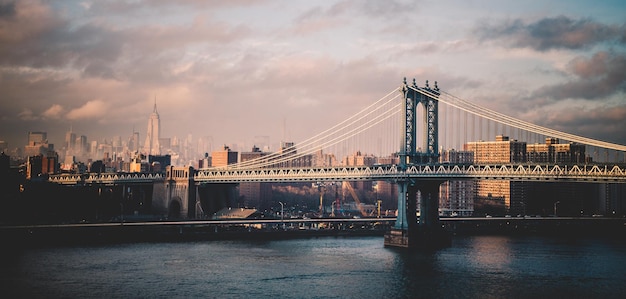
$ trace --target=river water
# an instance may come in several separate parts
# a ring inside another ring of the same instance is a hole
[[[624,298],[626,294],[626,240],[611,240],[604,238],[565,239],[541,237],[466,236],[453,238],[452,247],[430,252],[419,251],[409,252],[384,247],[382,237],[328,237],[267,241],[228,241],[116,244],[101,246],[34,248],[3,254],[1,265],[2,298],[262,298],[585,298]]]

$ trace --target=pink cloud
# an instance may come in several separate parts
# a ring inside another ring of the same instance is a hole
[[[60,118],[63,111],[64,110],[62,106],[57,104],[54,104],[43,113],[42,116],[45,118],[57,119]]]
[[[103,101],[99,100],[94,100],[86,103],[82,106],[78,108],[72,110],[66,115],[67,119],[73,120],[89,118],[95,118],[99,116],[106,116],[107,106]]]

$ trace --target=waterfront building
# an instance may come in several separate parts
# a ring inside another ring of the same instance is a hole
[[[626,215],[626,184],[612,183],[601,183],[598,191],[599,195],[599,213],[604,215],[611,216],[622,216]]]
[[[509,136],[497,135],[495,141],[483,141],[469,142],[464,145],[464,151],[469,151],[473,152],[474,160],[474,164],[500,164],[519,163],[526,162],[526,143],[515,140],[509,140]]]
[[[337,160],[335,155],[333,154],[324,153],[323,150],[319,149],[321,150],[314,152],[316,153],[312,156],[313,160],[312,163],[313,167],[329,167],[336,166],[337,164]]]
[[[545,140],[545,144],[540,144],[536,143],[527,145],[527,161],[535,163],[584,163],[586,155],[585,152],[585,145],[573,143],[560,144],[558,138],[553,138],[547,137]]]
[[[160,120],[159,115],[157,110],[156,99],[155,101],[153,111],[149,119],[148,123],[146,139],[143,150],[146,155],[160,155],[160,149],[161,151],[159,140],[160,142]]]
[[[248,182],[243,182],[239,184],[239,196],[242,202],[240,203],[245,207],[251,207],[263,210],[269,208],[269,203],[272,197],[272,183]],[[242,152],[240,155],[240,162],[244,162],[260,158],[269,155],[269,153],[261,151],[257,146],[253,146],[251,152]]]
[[[148,158],[148,163],[151,167],[151,171],[154,172],[160,172],[164,173],[167,166],[171,165],[171,155],[149,155]],[[158,165],[159,169],[154,168]]]
[[[207,168],[211,167],[212,163],[212,157],[207,154],[209,153],[205,153],[204,156],[204,158],[198,161],[198,168],[200,169]]]
[[[344,159],[342,164],[345,166],[372,166],[377,163],[376,157],[372,155],[364,155],[358,150],[354,155],[350,155],[345,158]],[[371,181],[361,181],[357,182],[353,182],[353,186],[358,189],[365,189],[370,190],[372,186]]]
[[[212,166],[215,167],[223,167],[228,165],[231,164],[237,163],[238,157],[238,152],[233,151],[227,146],[225,144],[222,150],[212,152],[211,157],[212,155]]]
[[[129,165],[129,172],[140,172],[144,173],[149,171],[150,167],[150,164],[142,159],[140,155],[136,155],[131,161]]]
[[[307,155],[303,155],[297,158],[291,159],[286,162],[280,162],[270,167],[312,167],[314,160],[314,156],[310,154]],[[294,142],[281,142],[279,153],[281,155],[279,159],[284,159],[284,158],[297,155],[297,149]]]
[[[376,185],[375,191],[377,200],[382,200],[382,209],[386,210],[390,209],[395,210],[397,207],[398,191],[398,187],[394,182],[390,181],[378,181],[374,184]],[[394,154],[389,156],[383,157],[377,157],[377,164],[384,165],[396,165],[399,163],[399,159],[398,155]]]
[[[475,202],[478,202],[481,212],[489,213],[524,214],[525,189],[522,183],[505,180],[478,180],[475,186]],[[515,140],[510,140],[508,136],[498,135],[495,141],[483,141],[469,142],[464,145],[464,151],[468,151],[473,152],[473,160],[475,164],[494,164],[496,165],[526,162],[526,143]]]
[[[376,164],[377,160],[375,156],[371,155],[364,155],[359,151],[357,151],[354,155],[350,155],[346,157],[345,157],[342,164],[345,166],[371,166],[375,164]]]
[[[439,161],[440,163],[451,164],[472,164],[474,160],[474,152],[469,150],[461,151],[451,149],[447,150],[440,151],[440,156]]]
[[[440,215],[445,216],[472,216],[474,209],[474,204],[475,188],[476,182],[472,180],[458,180],[454,181],[445,181],[440,185],[439,204]],[[443,151],[440,154],[440,163],[459,164],[470,164],[474,161],[473,151],[457,151],[452,149]]]

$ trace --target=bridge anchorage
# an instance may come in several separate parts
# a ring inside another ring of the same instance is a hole
[[[385,234],[384,243],[385,247],[416,248],[436,248],[448,246],[451,242],[451,236],[442,228],[439,218],[438,210],[439,202],[439,187],[443,180],[420,180],[408,177],[396,181],[398,188],[398,212],[397,219],[392,229]],[[405,78],[400,91],[403,93],[403,128],[402,143],[399,155],[399,171],[404,171],[412,166],[420,164],[436,164],[439,158],[438,145],[438,99],[440,91],[436,81],[432,89],[427,80],[424,87],[418,87],[414,78],[412,85],[408,85]],[[417,137],[418,105],[423,105],[421,119],[423,123],[423,147],[426,151],[418,151]],[[417,215],[417,199],[418,191],[420,196],[420,213],[418,222]]]

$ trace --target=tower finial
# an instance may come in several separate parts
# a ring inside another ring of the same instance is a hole
[[[154,105],[153,112],[156,113],[157,113],[157,109],[156,98],[156,94],[154,97]]]

